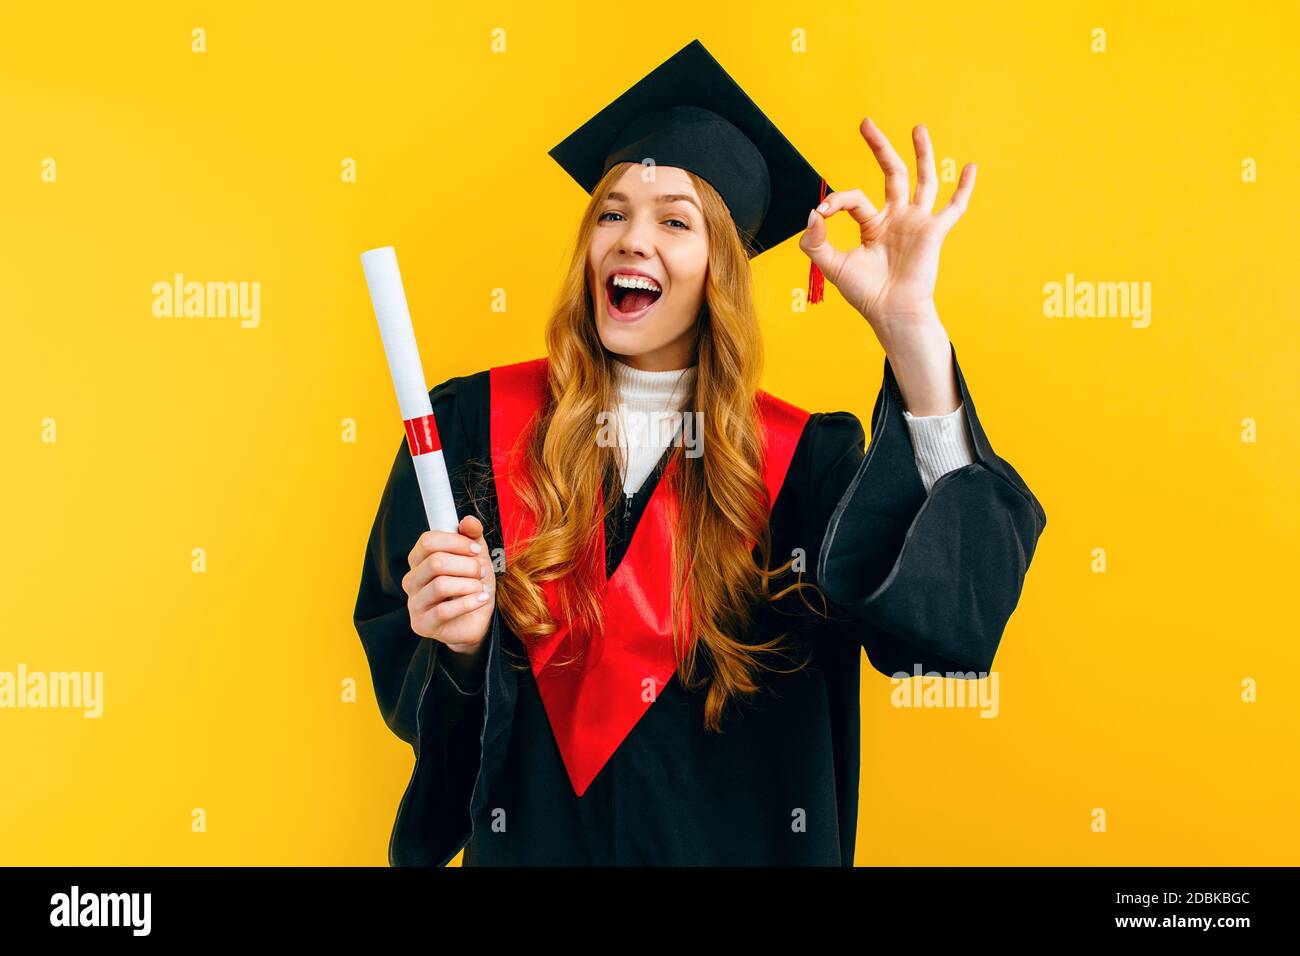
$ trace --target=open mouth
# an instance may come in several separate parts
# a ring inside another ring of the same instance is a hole
[[[605,285],[610,316],[619,321],[634,321],[648,313],[662,295],[662,290],[651,280],[619,273],[615,273],[608,278]]]

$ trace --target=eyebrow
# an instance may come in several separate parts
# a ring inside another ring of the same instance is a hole
[[[680,201],[688,202],[695,206],[699,210],[699,206],[693,197],[687,194],[662,194],[654,198],[658,202],[662,204]],[[623,192],[613,191],[607,194],[606,199],[610,200],[629,201],[629,197]]]

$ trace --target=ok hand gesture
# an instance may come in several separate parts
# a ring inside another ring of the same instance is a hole
[[[860,189],[833,192],[809,217],[809,225],[798,244],[848,302],[864,315],[883,342],[891,334],[903,332],[908,325],[932,323],[937,319],[934,298],[940,250],[944,237],[965,211],[975,180],[976,164],[965,164],[950,202],[936,214],[931,213],[939,186],[927,127],[920,123],[913,130],[918,172],[916,190],[910,202],[907,197],[909,178],[906,166],[883,133],[867,117],[858,127],[885,175],[885,206],[878,210]],[[861,242],[853,249],[839,250],[828,241],[825,219],[846,209],[860,226]]]

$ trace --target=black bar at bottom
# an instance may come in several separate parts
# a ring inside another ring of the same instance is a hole
[[[859,932],[865,944],[877,929],[914,936],[916,941],[1112,935],[1150,940],[1208,938],[1231,945],[1245,934],[1288,929],[1297,881],[1296,868],[937,868],[759,869],[730,868],[508,869],[36,867],[0,869],[0,930],[7,944],[21,938],[75,936],[81,944],[151,938],[172,941],[364,941],[397,946],[395,933],[419,933],[420,946],[435,946],[441,935],[481,934],[495,942],[515,932],[530,940],[557,938],[595,946],[610,924],[661,945],[680,938],[684,922],[706,925],[733,941],[777,931],[807,933],[810,946],[822,945],[828,930]]]

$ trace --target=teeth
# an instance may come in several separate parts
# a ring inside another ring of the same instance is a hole
[[[613,277],[613,284],[617,287],[661,292],[660,286],[652,280],[644,277],[625,274],[615,274]]]

